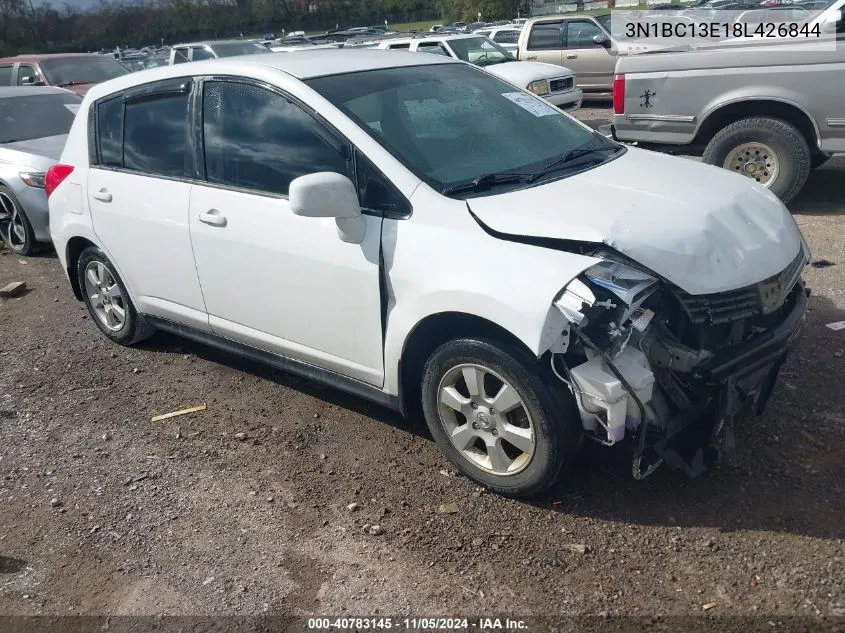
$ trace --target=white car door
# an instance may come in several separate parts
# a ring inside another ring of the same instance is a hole
[[[87,191],[94,230],[134,297],[138,310],[144,313],[179,321],[208,331],[207,317],[192,253],[188,222],[188,209],[191,186],[187,172],[190,161],[190,137],[188,123],[188,105],[192,83],[183,79],[148,84],[97,103],[97,152],[88,174]]]
[[[190,224],[194,255],[213,332],[220,336],[328,369],[380,387],[384,379],[379,268],[381,217],[365,216],[367,227],[363,242],[357,245],[340,241],[335,220],[300,217],[291,212],[286,194],[292,179],[310,173],[329,171],[350,174],[352,162],[347,146],[307,112],[280,93],[262,86],[235,79],[206,81],[203,90],[203,130],[206,185],[193,185],[190,203]]]

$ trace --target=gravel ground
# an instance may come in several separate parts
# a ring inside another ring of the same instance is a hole
[[[587,448],[574,472],[545,499],[528,504],[487,494],[453,472],[426,433],[392,413],[307,381],[230,358],[163,334],[134,349],[116,347],[104,339],[73,296],[53,254],[23,260],[0,250],[0,284],[23,279],[31,289],[25,296],[0,302],[0,614],[400,614],[427,615],[482,614],[690,615],[725,616],[845,616],[845,412],[845,332],[825,328],[826,323],[845,320],[845,191],[845,160],[839,159],[813,174],[804,192],[791,206],[815,256],[835,265],[808,269],[805,276],[813,289],[807,323],[765,415],[739,428],[737,462],[692,482],[663,469],[644,482],[632,481],[627,456],[611,449]],[[204,403],[206,411],[154,423],[150,416]],[[608,110],[589,107],[578,114],[584,121],[604,121]]]

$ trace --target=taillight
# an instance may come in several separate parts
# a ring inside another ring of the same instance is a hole
[[[624,114],[625,102],[625,74],[615,75],[613,80],[612,91],[613,112],[618,115],[620,114]]]
[[[67,165],[57,164],[52,166],[47,170],[44,182],[44,188],[48,198],[55,190],[73,171],[74,167]]]

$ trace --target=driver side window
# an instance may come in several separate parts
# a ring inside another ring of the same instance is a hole
[[[566,49],[582,49],[600,47],[600,45],[593,42],[593,38],[597,35],[603,35],[603,31],[596,25],[588,21],[570,21],[567,25],[567,34]]]
[[[37,73],[34,66],[27,64],[20,64],[18,70],[17,81],[17,85],[20,86],[35,85],[30,81],[24,81],[28,78],[33,78],[36,82],[38,79]]]

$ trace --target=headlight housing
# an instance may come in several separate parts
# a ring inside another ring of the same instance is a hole
[[[19,176],[24,183],[30,187],[41,188],[45,188],[45,173],[41,172],[19,172]]]
[[[550,93],[549,84],[548,79],[541,79],[530,82],[527,86],[527,90],[538,96],[542,96],[546,95]]]
[[[623,324],[631,315],[658,287],[658,281],[655,277],[626,265],[610,260],[604,260],[590,267],[565,287],[554,304],[569,321],[577,325],[586,325],[609,311],[613,311],[615,324]]]

